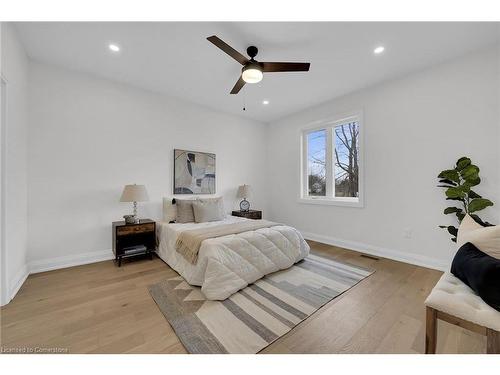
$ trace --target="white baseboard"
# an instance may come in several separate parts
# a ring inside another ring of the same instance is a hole
[[[114,256],[112,250],[105,250],[99,251],[65,256],[40,260],[29,262],[29,273],[37,273],[59,269],[87,264],[114,259]]]
[[[444,260],[432,258],[418,254],[393,250],[358,242],[340,239],[328,236],[311,233],[310,232],[300,231],[305,239],[353,250],[372,255],[390,259],[437,270],[446,271],[449,269],[449,263]]]
[[[29,270],[27,266],[23,265],[9,282],[8,301],[4,301],[5,303],[6,304],[12,300],[15,296],[29,275]]]

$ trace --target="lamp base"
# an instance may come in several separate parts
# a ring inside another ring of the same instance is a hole
[[[136,224],[140,223],[140,219],[135,215],[124,215],[123,217],[125,221],[126,224]]]

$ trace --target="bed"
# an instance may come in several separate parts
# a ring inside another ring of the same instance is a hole
[[[215,238],[205,239],[201,244],[196,263],[192,264],[176,251],[175,245],[178,237],[184,231],[188,230],[227,224],[251,220],[246,218],[227,216],[224,220],[201,223],[173,223],[161,222],[158,227],[158,234],[159,244],[157,252],[160,258],[176,271],[191,285],[201,286],[201,290],[207,299],[214,300],[224,300],[232,294],[270,273],[288,268],[308,255],[310,248],[298,230],[287,225],[279,225]]]

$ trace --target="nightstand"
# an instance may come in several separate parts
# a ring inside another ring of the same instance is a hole
[[[243,218],[254,219],[262,219],[262,211],[258,210],[250,210],[248,211],[232,211],[232,216],[245,217]]]
[[[118,267],[122,266],[121,265],[122,258],[129,258],[144,255],[149,255],[150,259],[152,259],[152,254],[156,248],[156,225],[155,221],[148,219],[141,219],[139,223],[135,224],[127,224],[123,221],[112,222],[113,250]]]

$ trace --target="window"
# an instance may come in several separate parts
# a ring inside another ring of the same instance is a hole
[[[362,206],[362,150],[361,115],[356,115],[337,120],[323,121],[313,128],[302,130],[302,167],[301,202],[319,204],[334,204],[352,206]]]
[[[311,132],[307,134],[307,141],[308,147],[307,152],[308,174],[308,196],[326,196],[326,129],[319,129]]]

